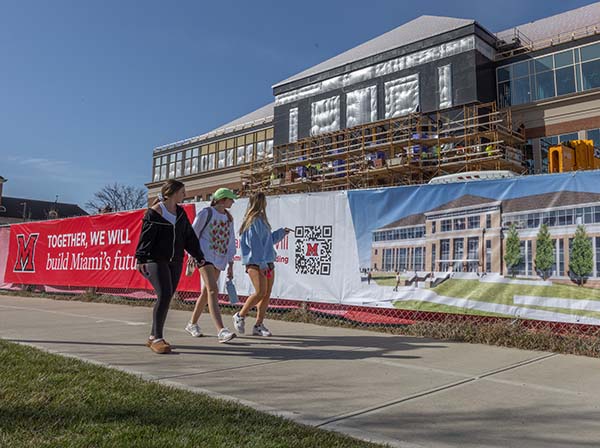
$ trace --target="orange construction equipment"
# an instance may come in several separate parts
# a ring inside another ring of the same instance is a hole
[[[548,156],[549,162],[549,173],[555,173],[582,170],[600,169],[600,159],[595,151],[593,140],[573,140],[550,147]]]

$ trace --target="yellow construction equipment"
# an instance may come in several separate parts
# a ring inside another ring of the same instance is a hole
[[[556,173],[581,170],[588,170],[600,168],[600,159],[595,151],[593,140],[572,140],[556,145],[550,147],[548,156],[550,173]]]

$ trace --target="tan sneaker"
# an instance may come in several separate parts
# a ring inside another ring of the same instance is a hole
[[[155,342],[153,341],[152,340],[149,346],[152,351],[158,354],[166,354],[171,353],[171,346],[163,339],[161,339]]]

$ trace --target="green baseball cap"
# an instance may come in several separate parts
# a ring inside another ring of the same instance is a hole
[[[234,200],[238,199],[237,195],[231,190],[227,188],[220,188],[214,192],[212,199],[215,201],[218,201],[222,199],[228,198]]]

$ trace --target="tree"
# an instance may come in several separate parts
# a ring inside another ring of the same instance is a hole
[[[520,248],[520,243],[519,236],[514,223],[510,226],[506,242],[506,246],[504,258],[507,267],[511,272],[513,278],[515,275],[515,268],[521,263],[522,259]]]
[[[547,224],[542,224],[539,232],[537,236],[536,245],[535,267],[545,281],[550,275],[551,269],[554,263],[555,259],[553,243],[549,232]]]
[[[100,190],[94,194],[94,198],[86,203],[85,206],[90,212],[97,213],[104,210],[117,211],[130,210],[142,208],[147,205],[147,193],[145,189],[137,187],[116,183],[105,186]]]
[[[576,277],[578,285],[582,286],[585,278],[593,272],[593,253],[592,244],[587,234],[583,225],[578,225],[575,234],[570,254],[569,268],[572,274]]]

